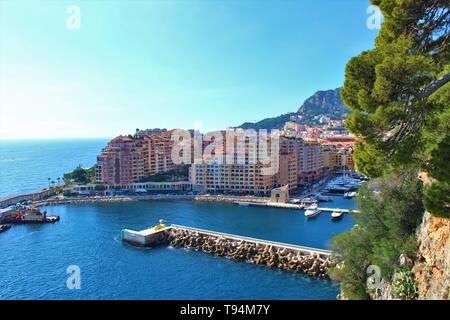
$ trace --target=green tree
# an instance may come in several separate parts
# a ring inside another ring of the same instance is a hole
[[[353,299],[364,299],[368,297],[366,286],[366,268],[370,265],[376,265],[380,268],[382,277],[389,281],[399,268],[398,259],[401,254],[405,254],[410,257],[415,256],[416,247],[414,235],[414,231],[421,218],[423,211],[423,207],[421,199],[422,193],[422,182],[416,178],[418,171],[410,171],[406,172],[394,172],[382,177],[377,178],[362,186],[357,197],[358,212],[353,215],[356,225],[351,231],[334,236],[332,245],[337,265],[329,272],[333,278],[341,282],[341,287],[346,297]]]
[[[395,168],[413,167],[425,169],[432,179],[425,193],[426,208],[434,214],[450,217],[449,206],[449,149],[450,67],[450,52],[448,43],[450,26],[450,12],[447,0],[425,0],[421,1],[409,0],[372,0],[373,4],[379,6],[384,16],[384,22],[376,39],[374,49],[364,52],[350,60],[346,67],[345,82],[341,94],[343,101],[353,111],[346,121],[346,126],[362,140],[356,144],[355,157],[357,169],[372,177],[377,177]]]
[[[82,168],[81,164],[80,163],[73,171],[69,173],[64,174],[64,179],[65,181],[69,181],[73,180],[75,183],[80,184],[86,184],[95,182],[95,166],[92,167],[87,169]]]

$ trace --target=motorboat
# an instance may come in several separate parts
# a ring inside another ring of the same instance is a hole
[[[320,194],[315,195],[315,199],[316,199],[320,202],[327,202],[332,201],[332,198],[329,196],[324,195],[319,193]]]
[[[316,203],[312,203],[311,205],[306,208],[309,209],[317,209],[318,208],[318,204]]]
[[[305,213],[304,213],[306,218],[311,218],[317,216],[320,212],[320,211],[317,206],[317,204],[313,205],[312,205],[306,209]]]
[[[344,198],[348,198],[348,199],[352,198],[356,196],[356,192],[347,192],[344,194]]]
[[[331,215],[332,219],[332,220],[336,221],[342,219],[343,217],[344,212],[341,210],[337,210],[333,211]]]
[[[12,227],[10,226],[12,225],[4,224],[0,224],[0,232],[2,232],[7,230]]]
[[[308,198],[303,198],[301,201],[302,204],[306,205],[313,204],[317,204],[318,201],[317,200],[313,198],[307,197]]]

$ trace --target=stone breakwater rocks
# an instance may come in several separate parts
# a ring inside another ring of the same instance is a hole
[[[101,203],[124,202],[129,202],[138,201],[138,199],[126,197],[115,198],[111,197],[103,197],[101,198],[96,198],[66,199],[51,199],[43,201],[41,201],[33,203],[34,206],[38,207],[43,206],[60,205],[71,204],[96,203]]]
[[[237,260],[244,261],[260,265],[265,265],[271,268],[277,268],[297,272],[302,272],[308,275],[326,278],[328,269],[331,265],[330,257],[322,258],[318,255],[304,255],[300,253],[296,253],[292,250],[285,248],[277,248],[273,246],[245,241],[226,238],[220,235],[216,236],[189,230],[172,228],[167,231],[167,240],[172,247],[181,247],[204,252]]]
[[[33,203],[36,206],[46,206],[55,205],[72,204],[95,203],[112,203],[125,202],[148,201],[165,201],[188,200],[192,200],[192,196],[186,195],[148,195],[144,196],[117,197],[110,197],[106,196],[91,198],[72,198],[54,199],[50,199]]]
[[[194,201],[215,202],[251,202],[262,203],[266,203],[270,201],[270,198],[260,197],[250,197],[228,196],[209,196],[204,195],[200,196],[197,196],[193,197]]]

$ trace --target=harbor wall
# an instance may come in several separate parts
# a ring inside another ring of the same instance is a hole
[[[169,227],[158,230],[152,230],[150,229],[142,231],[135,231],[128,229],[122,229],[122,239],[127,242],[134,245],[141,246],[147,246],[151,247],[162,244],[167,244],[168,242],[167,236],[168,236],[167,230],[171,228]]]
[[[245,196],[224,196],[202,195],[197,195],[199,196],[194,196],[193,200],[195,201],[214,202],[247,202],[266,203],[270,201],[270,198],[266,197]]]
[[[3,198],[0,199],[0,208],[4,208],[9,206],[14,205],[23,201],[37,201],[45,199],[56,194],[61,190],[56,188],[54,189],[47,189],[35,192],[27,193],[18,195],[14,195]]]
[[[324,278],[328,277],[328,268],[332,266],[331,251],[287,244],[252,238],[182,226],[176,225],[172,225],[166,228],[156,231],[144,230],[139,232],[135,232],[127,229],[123,235],[123,240],[127,242],[141,246],[151,246],[163,244],[199,251],[227,258],[284,270],[295,272],[301,272],[310,275]]]
[[[108,196],[84,197],[74,197],[58,199],[49,199],[41,201],[34,203],[35,206],[45,206],[58,205],[73,204],[96,203],[104,203],[125,202],[148,201],[164,201],[187,200],[192,200],[193,196],[189,195],[173,195],[168,194],[164,195],[155,195],[133,196],[114,196],[116,197]]]

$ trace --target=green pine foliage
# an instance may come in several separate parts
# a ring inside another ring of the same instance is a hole
[[[73,171],[69,173],[64,174],[64,182],[69,183],[73,182],[77,184],[84,184],[95,183],[95,166],[86,169],[81,166],[83,165],[79,164]]]
[[[355,160],[357,169],[371,177],[379,177],[392,170],[422,169],[428,173],[431,179],[425,189],[424,201],[427,209],[436,216],[450,217],[449,141],[450,137],[450,52],[448,43],[450,26],[450,11],[447,0],[372,0],[372,3],[379,6],[384,16],[384,22],[375,43],[375,49],[364,52],[350,60],[346,67],[345,82],[341,92],[342,101],[353,111],[346,120],[346,127],[362,139],[355,146]]]
[[[410,271],[401,269],[397,260],[402,253],[414,258],[416,247],[415,232],[425,208],[436,216],[450,218],[450,54],[449,46],[450,12],[447,0],[372,0],[382,11],[384,22],[376,39],[374,49],[363,52],[349,61],[346,67],[344,86],[341,91],[341,99],[353,111],[346,119],[346,127],[360,139],[355,145],[354,157],[357,169],[374,179],[362,188],[357,199],[359,213],[354,214],[357,225],[350,231],[334,237],[333,244],[337,265],[331,270],[331,276],[341,282],[341,289],[346,297],[352,299],[364,299],[369,297],[366,282],[367,277],[366,270],[370,264],[380,267],[382,278],[389,282],[393,279],[394,296],[400,299],[414,299],[416,295],[414,278]],[[425,172],[420,176],[430,179],[419,180],[419,172]]]
[[[417,292],[415,284],[415,278],[413,273],[409,270],[402,270],[397,272],[394,276],[393,285],[392,283],[393,289],[393,296],[398,299],[405,300],[414,300],[417,296]]]
[[[420,220],[423,212],[422,197],[422,183],[416,178],[417,170],[408,172],[395,172],[368,182],[361,187],[357,200],[359,212],[353,215],[356,225],[351,231],[334,236],[332,244],[335,256],[336,266],[330,270],[331,277],[341,283],[341,288],[347,298],[352,299],[365,299],[369,297],[366,285],[367,276],[366,272],[368,265],[376,265],[381,269],[381,277],[389,281],[400,268],[398,261],[400,255],[405,254],[410,257],[415,256],[416,249],[414,231]]]

